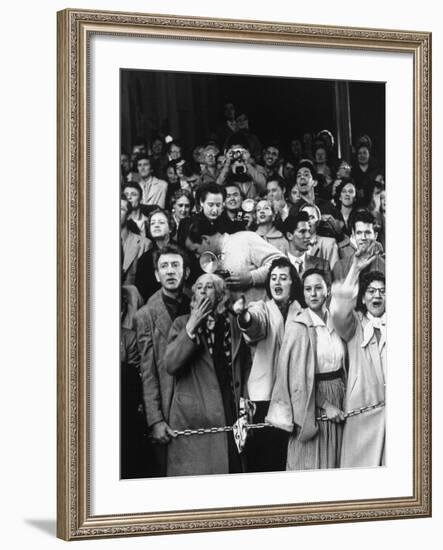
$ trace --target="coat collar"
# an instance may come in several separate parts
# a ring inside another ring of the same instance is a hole
[[[151,305],[157,313],[157,316],[155,320],[155,325],[165,338],[167,338],[172,322],[167,309],[165,305],[163,300],[162,289],[159,289],[152,297],[150,300]]]
[[[129,231],[128,235],[126,239],[123,243],[124,256],[123,261],[123,270],[127,271],[133,261],[137,258],[140,248],[141,237],[133,232]]]
[[[312,324],[311,326],[314,328],[321,327],[326,327],[330,333],[334,330],[334,329],[329,312],[325,306],[323,306],[324,309],[326,313],[326,322],[323,321],[321,317],[314,312],[308,309],[306,310],[311,318]]]
[[[376,338],[374,330],[374,324],[373,317],[369,315],[362,315],[362,321],[363,337],[361,347],[363,348],[367,347],[372,338]],[[380,351],[386,342],[386,312],[380,320],[381,337],[379,344]],[[376,325],[380,324],[377,321]]]
[[[308,327],[314,327],[308,308],[304,308],[297,314],[293,320],[295,322],[300,323]]]
[[[258,233],[261,237],[263,237],[267,239],[282,238],[283,236],[282,232],[278,230],[275,226],[272,226],[268,233],[266,235],[262,235]]]

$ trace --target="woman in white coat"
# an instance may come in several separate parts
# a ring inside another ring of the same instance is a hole
[[[375,270],[360,276],[361,271],[375,259],[372,246],[370,250],[356,253],[348,275],[344,281],[333,286],[330,308],[333,323],[336,330],[347,343],[349,360],[349,368],[345,400],[345,412],[369,408],[360,414],[347,417],[344,428],[341,455],[341,467],[373,467],[385,465],[385,408],[386,348],[385,275]]]
[[[283,342],[281,348],[277,373],[268,414],[266,420],[272,425],[290,433],[287,458],[287,470],[300,470],[334,468],[339,467],[344,415],[343,410],[343,402],[345,391],[345,347],[339,335],[334,329],[326,304],[329,290],[325,273],[315,268],[306,271],[303,276],[304,300],[307,307],[291,321],[287,323]]]
[[[238,315],[238,323],[246,342],[252,349],[252,366],[247,382],[247,395],[254,405],[254,422],[263,422],[268,410],[275,379],[278,359],[286,322],[295,317],[300,310],[301,291],[301,282],[293,265],[285,256],[274,260],[271,264],[265,284],[268,299],[250,303],[246,309],[244,298],[239,300],[234,305],[234,310]],[[251,472],[285,470],[288,435],[284,431],[273,428],[264,428],[249,431],[246,447],[247,470]]]

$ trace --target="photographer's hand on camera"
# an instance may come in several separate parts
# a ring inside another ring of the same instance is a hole
[[[217,177],[216,182],[217,184],[222,185],[225,183],[228,174],[231,168],[231,167],[233,160],[233,154],[232,149],[230,149],[226,151],[223,165]]]

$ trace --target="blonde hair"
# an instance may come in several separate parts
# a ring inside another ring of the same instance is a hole
[[[216,294],[216,302],[215,313],[221,314],[225,312],[227,308],[227,303],[229,299],[229,293],[224,280],[219,276],[215,274],[205,273],[198,278],[192,287],[192,291],[191,310],[195,306],[196,298],[196,292],[198,283],[203,279],[209,280],[213,282]]]

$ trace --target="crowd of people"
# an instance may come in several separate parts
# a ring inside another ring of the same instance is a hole
[[[137,137],[131,151],[121,153],[121,477],[169,476],[350,467],[373,467],[385,464],[385,387],[386,363],[385,262],[385,181],[369,136],[360,136],[349,159],[336,158],[333,134],[326,130],[292,139],[286,147],[276,141],[265,143],[249,130],[248,116],[226,103],[224,123],[202,143],[185,145],[169,136],[152,136],[149,142]],[[250,424],[261,423],[260,429],[249,429],[244,449],[240,452],[232,431],[216,429],[233,425],[242,413],[240,403],[247,404]],[[177,433],[203,429],[205,433]]]

